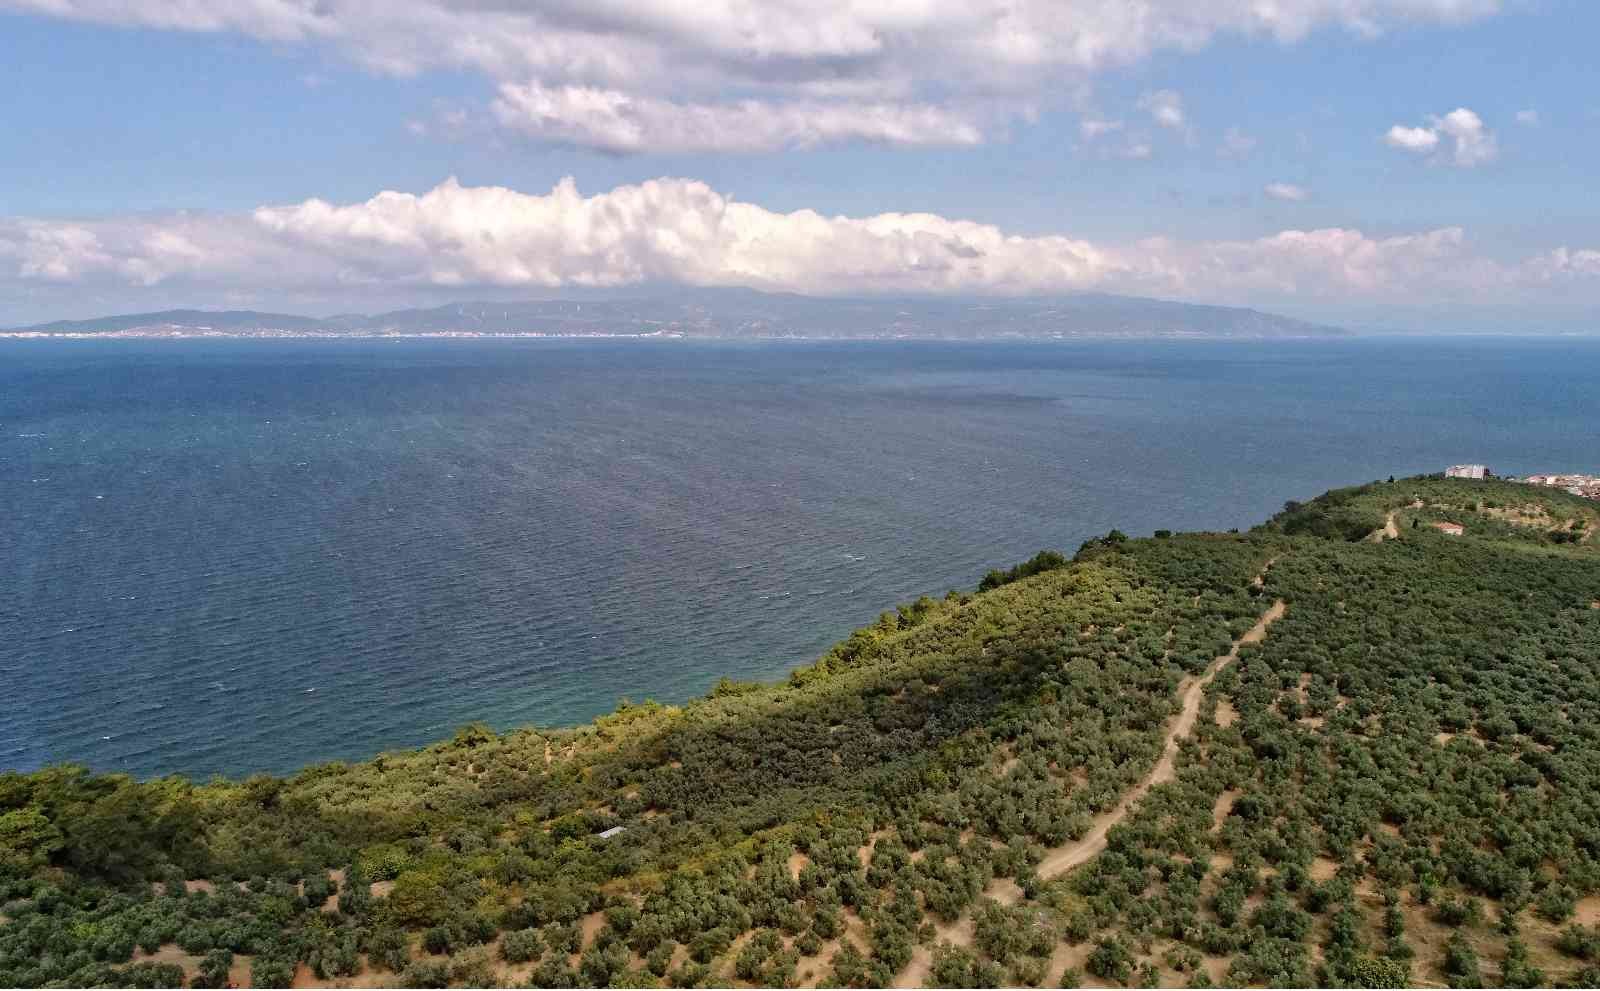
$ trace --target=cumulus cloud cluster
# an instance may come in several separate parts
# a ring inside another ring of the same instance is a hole
[[[1371,36],[1394,24],[1463,22],[1498,12],[1503,0],[991,0],[921,0],[911,3],[870,3],[859,0],[503,0],[139,0],[0,0],[0,8],[99,23],[196,32],[229,32],[271,41],[325,46],[377,71],[403,75],[440,67],[482,72],[499,90],[490,112],[499,122],[538,139],[623,151],[646,149],[760,150],[857,139],[894,144],[971,143],[1017,114],[1027,115],[1069,84],[1105,67],[1134,62],[1158,51],[1195,51],[1219,36],[1259,36],[1289,43],[1325,27]],[[1182,127],[1182,105],[1156,104],[1149,109],[1164,126]]]
[[[356,289],[601,287],[660,282],[838,294],[875,292],[1024,294],[1098,290],[1226,302],[1280,299],[1402,301],[1501,299],[1563,285],[1600,298],[1600,251],[1562,247],[1520,262],[1501,262],[1476,253],[1459,227],[1381,238],[1350,229],[1290,230],[1252,240],[1186,242],[1163,238],[1111,245],[1063,235],[1022,236],[989,225],[924,213],[888,213],[863,217],[829,216],[805,209],[783,214],[729,197],[689,179],[659,179],[585,197],[568,178],[543,195],[447,181],[422,194],[383,192],[363,202],[336,204],[316,199],[239,214],[182,213],[71,221],[0,218],[0,289],[126,286],[201,289],[211,296],[236,291],[344,292]]]
[[[1431,156],[1432,161],[1464,168],[1470,168],[1493,160],[1498,154],[1498,140],[1475,112],[1463,107],[1442,116],[1431,117],[1429,125],[1424,127],[1412,127],[1396,124],[1385,134],[1385,141],[1392,147],[1415,154]],[[1448,139],[1452,143],[1447,154],[1443,154],[1442,144]]]

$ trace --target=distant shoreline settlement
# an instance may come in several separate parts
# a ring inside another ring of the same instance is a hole
[[[1502,480],[1531,485],[1561,488],[1574,495],[1600,501],[1600,475],[1573,473],[1537,473],[1521,477],[1507,476]],[[1446,478],[1479,479],[1498,477],[1484,464],[1463,464],[1449,467],[1443,472]]]

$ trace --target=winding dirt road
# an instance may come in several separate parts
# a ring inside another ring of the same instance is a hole
[[[1114,808],[1096,818],[1090,830],[1079,840],[1050,851],[1037,867],[1040,879],[1049,880],[1086,862],[1105,849],[1109,830],[1122,821],[1153,786],[1174,780],[1175,762],[1180,742],[1189,736],[1197,720],[1205,689],[1220,671],[1237,658],[1241,646],[1262,642],[1271,624],[1286,614],[1286,603],[1279,599],[1259,618],[1254,626],[1234,642],[1229,652],[1214,660],[1201,676],[1187,680],[1182,688],[1183,707],[1166,734],[1163,753],[1154,768],[1123,797]]]
[[[1122,822],[1151,788],[1175,778],[1175,762],[1181,741],[1189,736],[1196,724],[1205,689],[1221,670],[1238,658],[1241,646],[1262,642],[1270,626],[1285,614],[1288,605],[1281,598],[1262,614],[1251,628],[1234,641],[1227,653],[1216,658],[1200,676],[1185,679],[1180,688],[1183,706],[1166,733],[1162,755],[1150,772],[1127,792],[1112,809],[1096,817],[1085,836],[1048,851],[1036,870],[1041,879],[1049,880],[1086,863],[1106,848],[1109,830]],[[932,967],[932,950],[927,944],[915,946],[912,958],[893,984],[898,988],[922,988]],[[969,912],[955,923],[937,925],[937,939],[964,946],[971,942],[973,927]],[[1000,877],[989,884],[983,895],[1005,905],[1015,904],[1022,892],[1012,880]],[[1266,569],[1254,582],[1261,585]]]

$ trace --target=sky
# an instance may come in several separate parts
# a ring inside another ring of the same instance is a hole
[[[676,284],[835,294],[1051,295],[1092,290],[1241,306],[1369,328],[1600,331],[1600,5],[1587,0],[206,0],[0,0],[0,326],[184,305],[325,313]]]

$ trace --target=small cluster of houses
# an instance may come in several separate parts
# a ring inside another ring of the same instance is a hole
[[[1522,478],[1508,478],[1507,481],[1519,481],[1525,484],[1560,488],[1572,494],[1600,501],[1600,475],[1546,473],[1529,475]],[[1448,467],[1443,474],[1448,478],[1473,479],[1479,480],[1496,477],[1487,466],[1480,464],[1462,464]]]
[[[1561,488],[1570,493],[1591,499],[1600,500],[1600,476],[1581,474],[1532,474],[1520,480],[1526,484]]]

